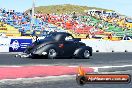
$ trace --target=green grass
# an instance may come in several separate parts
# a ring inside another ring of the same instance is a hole
[[[106,9],[105,9],[94,7],[81,6],[77,5],[65,4],[63,5],[55,5],[43,6],[35,7],[35,13],[48,13],[46,14],[54,13],[59,14],[64,13],[68,13],[69,14],[74,12],[83,14],[85,10],[95,9],[102,10],[108,10]],[[29,12],[29,11],[31,8],[27,10],[24,12]]]

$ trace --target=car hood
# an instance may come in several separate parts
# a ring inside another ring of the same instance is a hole
[[[30,52],[32,52],[38,49],[39,48],[40,48],[48,44],[54,43],[56,41],[47,39],[41,39],[43,40],[38,40],[36,43],[36,41],[32,43],[30,50]]]

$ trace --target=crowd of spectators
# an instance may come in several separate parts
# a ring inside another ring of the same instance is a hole
[[[10,10],[6,11],[5,9],[0,9],[0,27],[3,27],[4,25],[5,24],[10,25],[17,29],[19,29],[20,32],[22,32],[22,34],[28,33],[31,34],[35,31],[33,31],[30,29],[36,30],[40,30],[40,31],[46,28],[46,26],[49,26],[43,21],[41,20],[43,19],[40,19],[36,17],[35,16],[32,20],[31,18],[31,14],[27,13],[17,12],[14,11],[16,10]],[[31,24],[31,21],[33,21],[33,24]]]
[[[36,15],[45,21],[53,24],[54,24],[58,26],[60,26],[66,29],[70,29],[73,30],[78,33],[85,34],[90,34],[92,32],[94,34],[104,34],[104,32],[111,32],[114,36],[114,34],[123,33],[123,36],[125,32],[131,33],[132,31],[132,24],[131,19],[125,16],[120,15],[116,13],[112,14],[114,15],[106,14],[108,15],[104,14],[95,13],[90,14],[86,13],[87,14],[78,14],[74,13],[69,15],[67,14],[63,14],[59,15],[53,14],[41,14],[37,15],[39,14]]]
[[[114,32],[122,32],[126,31],[131,32],[132,30],[132,24],[131,19],[125,16],[124,16],[117,14],[112,15],[104,14],[100,13],[102,12],[97,11],[93,13],[78,14],[75,12],[74,12],[70,14],[58,14],[54,13],[50,14],[35,14],[33,19],[32,20],[31,18],[31,14],[26,13],[16,12],[13,10],[6,11],[5,9],[0,9],[0,22],[2,22],[0,25],[1,27],[5,25],[3,24],[7,24],[13,26],[21,31],[21,32],[26,30],[30,30],[32,25],[32,29],[35,30],[44,30],[49,27],[48,26],[47,23],[49,24],[53,24],[58,27],[62,27],[64,29],[73,31],[74,33],[81,34],[90,34],[93,36],[101,34],[102,35],[106,33],[106,32],[110,32],[114,34],[116,33]],[[31,21],[33,20],[34,22],[35,23],[31,25]]]

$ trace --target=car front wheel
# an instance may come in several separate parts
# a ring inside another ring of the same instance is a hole
[[[49,49],[48,55],[48,59],[55,59],[57,56],[57,51],[54,49]]]

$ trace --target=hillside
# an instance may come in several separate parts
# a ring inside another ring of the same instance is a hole
[[[105,9],[94,7],[81,6],[77,5],[65,4],[63,5],[57,5],[43,6],[35,7],[35,13],[58,13],[56,14],[64,13],[68,13],[68,14],[73,12],[80,13],[84,13],[85,10],[93,9],[104,10],[108,10],[106,9]],[[27,11],[24,12],[30,12],[28,11],[32,8],[28,9]]]

